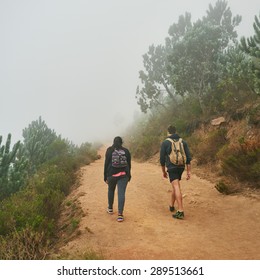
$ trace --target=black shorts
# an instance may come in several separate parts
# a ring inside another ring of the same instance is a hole
[[[185,168],[183,167],[178,167],[170,169],[167,171],[169,175],[169,179],[171,183],[172,181],[177,179],[180,180],[181,180],[182,174]]]

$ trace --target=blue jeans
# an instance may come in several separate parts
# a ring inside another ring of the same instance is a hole
[[[109,209],[113,209],[114,199],[114,195],[116,187],[117,185],[118,197],[118,212],[119,214],[123,214],[124,207],[125,203],[125,194],[128,181],[128,177],[127,176],[121,177],[112,177],[112,176],[108,178],[108,207]]]

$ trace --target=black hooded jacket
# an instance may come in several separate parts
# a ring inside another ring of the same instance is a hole
[[[104,181],[106,181],[108,177],[109,177],[120,172],[126,171],[126,175],[129,179],[130,182],[131,176],[131,155],[128,149],[124,147],[120,147],[120,149],[124,150],[127,158],[127,166],[125,167],[120,168],[116,168],[112,166],[112,154],[115,148],[113,147],[115,146],[110,146],[107,150],[105,155],[104,172]]]

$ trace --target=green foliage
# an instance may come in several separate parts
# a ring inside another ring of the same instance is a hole
[[[224,174],[235,177],[241,181],[245,181],[253,183],[256,188],[260,188],[260,145],[258,142],[250,141],[244,141],[242,138],[241,141],[238,145],[231,147],[232,153],[223,160],[222,166]]]
[[[98,253],[97,252],[92,250],[93,249],[88,249],[82,253],[71,254],[70,252],[66,252],[61,255],[58,256],[57,259],[68,260],[102,260],[104,259],[104,255],[103,257],[102,252]]]
[[[64,163],[64,161],[59,165],[50,163],[42,165],[42,166],[34,176],[30,178],[27,188],[13,195],[8,199],[5,200],[0,203],[0,234],[6,234],[14,228],[21,230],[24,226],[28,225],[36,230],[45,230],[47,235],[52,235],[54,230],[53,223],[59,214],[60,206],[64,198],[69,192],[70,188],[74,183],[76,178],[73,164],[69,167],[69,163]]]
[[[37,191],[31,187],[27,187],[27,188],[19,192],[4,200],[0,204],[0,235],[7,235],[14,230],[19,231],[23,230],[26,226],[30,226],[33,230],[38,231],[44,231],[47,237],[48,236],[52,235],[54,227],[53,224],[55,215],[57,217],[58,208],[61,202],[61,192],[59,195],[57,200],[57,192],[48,189],[43,193],[37,193]]]
[[[56,133],[48,128],[44,121],[43,122],[40,117],[38,121],[34,121],[23,131],[24,141],[22,142],[17,142],[10,151],[11,141],[11,135],[9,134],[5,145],[1,146],[0,153],[0,199],[7,197],[23,188],[27,183],[30,174],[32,176],[41,165],[49,160],[66,153],[65,148],[66,144],[60,139],[63,144],[63,150],[59,149],[57,145],[54,148],[54,142],[58,140]],[[0,145],[2,140],[2,136],[1,138]]]
[[[7,140],[6,141],[6,145],[1,145],[2,141],[2,135],[0,138],[0,165],[0,177],[2,180],[6,180],[2,178],[7,178],[9,174],[9,170],[10,166],[15,160],[16,154],[18,150],[20,144],[19,142],[15,144],[12,150],[10,150],[11,146],[11,134],[8,134]]]
[[[193,24],[192,28],[185,33],[180,41],[172,45],[172,50],[169,59],[171,67],[170,70],[171,84],[175,89],[177,94],[196,97],[199,102],[202,112],[205,113],[210,111],[210,103],[207,103],[208,95],[211,95],[217,87],[219,74],[219,57],[236,36],[234,29],[240,22],[240,18],[236,17],[232,19],[232,14],[225,1],[217,1],[214,7],[209,6],[209,11],[207,11],[207,16]]]
[[[194,142],[193,141],[189,141],[191,148],[195,151],[197,160],[199,165],[204,164],[211,162],[215,162],[218,160],[217,156],[218,152],[227,144],[226,132],[227,133],[226,129],[221,128],[221,129],[211,131],[203,141],[198,140]]]
[[[78,228],[79,222],[80,222],[78,219],[74,219],[74,217],[71,221],[71,227],[73,231],[77,228]]]
[[[134,157],[144,160],[148,159],[150,157],[155,154],[158,150],[158,145],[156,144],[154,144],[158,142],[158,137],[146,135],[145,134],[142,138],[142,141],[135,149],[133,145],[132,152],[132,153]],[[132,145],[134,144],[132,143],[131,143]]]
[[[11,150],[11,134],[8,134],[7,140],[5,145],[2,145],[2,136],[0,136],[0,200],[19,190],[24,184],[26,180],[27,175],[26,168],[28,162],[21,154],[21,148],[20,141],[15,144]]]
[[[23,130],[24,141],[16,143],[11,150],[11,135],[9,134],[5,145],[0,146],[0,198],[4,198],[21,189],[27,184],[28,178],[34,174],[44,165],[52,163],[60,168],[65,172],[72,167],[75,172],[82,164],[88,164],[97,158],[97,153],[90,143],[86,143],[78,147],[56,135],[56,134],[53,130],[49,129],[45,122],[39,117],[38,121],[33,121],[28,127]],[[67,184],[63,183],[64,187],[72,182],[70,179],[66,177]],[[2,141],[2,136],[0,139],[0,145]],[[69,176],[74,177],[70,173]]]
[[[57,140],[57,135],[53,130],[49,129],[46,123],[39,116],[39,119],[31,123],[28,127],[23,130],[23,134],[24,140],[23,146],[25,154],[29,161],[29,169],[30,175],[34,173],[40,165],[52,158],[52,155],[49,150],[54,141]]]
[[[210,4],[206,16],[192,23],[190,13],[180,16],[178,22],[171,25],[164,45],[150,46],[148,51],[143,57],[144,70],[139,72],[141,86],[137,88],[136,97],[143,113],[148,113],[147,118],[135,123],[135,127],[131,131],[129,144],[134,157],[146,159],[158,152],[161,142],[166,138],[166,129],[169,124],[174,124],[179,134],[188,141],[191,150],[199,164],[210,163],[225,175],[247,183],[251,186],[258,186],[260,170],[259,165],[259,146],[255,145],[253,149],[246,141],[249,128],[256,136],[260,118],[259,112],[260,58],[260,17],[255,17],[254,27],[255,35],[247,39],[243,38],[239,44],[237,40],[236,28],[242,20],[240,16],[233,17],[230,9],[225,1],[218,0],[214,6]],[[225,116],[228,123],[244,120],[248,127],[241,132],[241,140],[239,145],[234,147],[231,143],[235,140],[230,135],[238,131],[231,129],[227,136],[227,130],[221,128],[213,130],[209,127],[209,120],[218,116]],[[221,192],[226,194],[235,191],[235,186],[228,183],[221,182],[215,187]],[[192,134],[198,127],[210,130],[202,133],[203,139]],[[223,171],[219,170],[222,163]]]
[[[222,181],[218,182],[215,186],[215,188],[221,193],[227,195],[232,194],[233,192],[232,188],[226,183]]]
[[[149,47],[149,51],[143,56],[143,61],[146,71],[139,71],[139,77],[143,86],[142,89],[138,85],[136,92],[136,96],[137,102],[140,106],[141,110],[146,113],[148,109],[150,109],[155,106],[160,105],[164,106],[163,101],[163,97],[164,93],[173,99],[173,93],[169,86],[168,80],[169,80],[167,69],[168,65],[167,54],[166,48],[160,45],[156,47],[153,45]]]
[[[85,165],[88,164],[94,160],[96,160],[98,155],[97,154],[97,150],[93,148],[92,144],[88,143],[84,143],[78,148],[77,153],[77,157],[80,163]]]
[[[27,227],[20,231],[14,231],[9,235],[5,238],[0,236],[0,259],[5,260],[41,260],[45,259],[48,253],[50,246],[48,240],[46,240],[44,232],[35,232],[32,228]]]
[[[183,137],[186,137],[190,135],[198,125],[199,121],[197,117],[199,110],[197,104],[194,100],[190,99],[178,99],[173,100],[169,100],[168,108],[165,110],[157,108],[152,109],[149,115],[143,116],[138,120],[136,120],[133,126],[128,129],[131,134],[126,136],[126,139],[129,139],[127,144],[128,144],[131,151],[133,157],[144,160],[149,158],[157,153],[160,147],[161,142],[167,137],[167,128],[170,124],[174,124],[177,128],[178,133]]]
[[[218,86],[221,67],[220,58],[224,52],[235,40],[237,36],[235,29],[241,20],[240,16],[233,17],[226,1],[217,1],[214,7],[210,5],[206,16],[201,20],[191,23],[191,15],[187,13],[183,16],[180,16],[178,23],[173,24],[169,29],[169,36],[166,40],[165,46],[150,46],[148,53],[143,56],[145,71],[139,71],[142,88],[137,87],[136,97],[143,112],[147,112],[147,110],[159,105],[165,106],[165,96],[174,99],[174,94],[191,97],[197,99],[200,109],[204,114],[209,113],[211,108],[212,98],[209,98]]]
[[[132,156],[138,159],[144,160],[149,158],[157,152],[160,144],[161,134],[165,132],[162,128],[160,121],[155,113],[155,115],[150,115],[148,119],[144,115],[135,121],[133,126],[127,130],[131,133],[124,138],[127,140],[127,144],[131,151]]]
[[[244,120],[247,124],[247,130],[241,131],[241,137],[247,138],[248,127],[254,134],[258,135],[259,120],[260,64],[260,18],[256,16],[253,26],[256,34],[248,39],[242,38],[239,45],[237,38],[236,28],[242,20],[240,16],[233,17],[226,1],[218,0],[214,6],[210,4],[206,16],[192,23],[191,14],[187,13],[179,17],[178,22],[171,25],[164,45],[150,46],[148,51],[143,57],[144,70],[139,72],[141,84],[136,93],[136,97],[143,113],[148,113],[147,118],[135,123],[135,128],[131,130],[130,141],[130,148],[134,156],[149,158],[159,151],[160,143],[166,138],[166,129],[169,124],[175,124],[180,135],[187,140],[192,151],[199,164],[210,163],[219,170],[221,163],[223,168],[222,174],[247,183],[251,186],[258,186],[260,170],[259,165],[259,146],[256,145],[250,150],[246,141],[242,139],[239,145],[234,147],[231,143],[235,140],[229,136],[236,131],[232,131],[227,137],[227,131],[221,128],[210,132],[205,131],[207,135],[205,139],[194,135],[191,134],[199,127],[208,129],[209,120],[218,116],[225,116],[227,120],[233,122]],[[235,187],[228,183],[219,182],[216,187],[223,193],[229,193],[235,191]]]
[[[59,219],[59,227],[58,238],[59,240],[62,244],[66,244],[70,239],[76,236],[81,234],[81,230],[79,229],[79,225],[81,218],[85,215],[80,206],[78,199],[82,194],[79,193],[78,196],[73,198],[73,200],[64,200],[61,206],[61,211],[62,215]],[[63,239],[59,238],[60,235]],[[89,229],[87,231],[91,232]]]
[[[31,123],[28,128],[24,130],[24,144],[19,142],[10,150],[11,137],[9,134],[6,145],[0,147],[0,170],[1,174],[0,181],[0,248],[6,251],[0,256],[4,259],[42,259],[46,257],[46,252],[49,248],[49,241],[55,237],[56,231],[56,222],[59,217],[62,202],[76,181],[76,171],[84,164],[88,164],[97,158],[97,150],[89,143],[85,143],[78,147],[68,141],[56,136],[56,133],[48,128],[44,121],[40,119]],[[75,227],[78,222],[76,219],[71,226]],[[0,145],[1,145],[2,137],[0,137]]]
[[[238,46],[230,47],[220,58],[220,68],[219,75],[220,81],[218,85],[218,88],[212,98],[215,108],[215,112],[222,112],[227,110],[235,112],[243,106],[247,102],[251,102],[257,99],[257,95],[254,89],[254,74],[252,70],[252,63],[250,59],[240,50]]]
[[[260,121],[260,103],[258,104],[256,103],[251,109],[248,114],[248,124],[250,125],[254,125],[259,127]]]
[[[35,186],[39,193],[40,192],[41,192],[45,189],[50,188],[53,190],[57,190],[67,195],[69,191],[69,189],[75,179],[73,174],[74,170],[73,169],[69,170],[67,165],[65,170],[63,165],[59,166],[55,164],[49,163],[51,164],[46,164],[42,166],[42,167],[34,177],[35,177],[34,182]]]
[[[254,89],[256,93],[260,94],[260,13],[259,16],[255,16],[255,21],[253,25],[255,33],[254,36],[252,36],[248,38],[242,37],[240,43],[240,47],[244,52],[250,56],[252,63],[252,68],[254,75],[254,80],[253,78],[254,85]]]

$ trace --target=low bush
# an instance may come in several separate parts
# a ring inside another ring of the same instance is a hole
[[[44,231],[46,236],[50,237],[54,235],[55,229],[55,224],[54,222],[58,215],[59,211],[59,206],[62,201],[63,197],[62,193],[48,189],[45,190],[45,193],[37,193],[37,191],[31,187],[26,188],[26,189],[15,194],[1,202],[0,207],[0,235],[5,236],[9,235],[13,231],[20,231],[29,226],[31,228],[35,231]]]
[[[252,183],[256,188],[260,188],[260,144],[255,141],[246,140],[248,141],[243,141],[235,146],[230,147],[232,150],[232,154],[222,161],[223,174],[230,175],[242,181],[246,181]]]
[[[228,195],[233,193],[232,187],[226,183],[222,181],[219,181],[215,186],[215,187],[219,192],[223,194]]]
[[[46,257],[50,248],[50,244],[46,238],[44,232],[35,232],[31,227],[27,227],[20,231],[14,231],[9,235],[4,238],[0,236],[0,259],[9,260],[41,260],[46,259]]]
[[[194,147],[194,145],[192,145],[193,149],[196,153],[196,157],[198,161],[198,164],[205,164],[209,162],[216,162],[218,158],[217,157],[218,152],[227,144],[226,131],[226,129],[222,128],[213,131],[208,134],[207,138],[202,141],[198,139],[197,140]]]
[[[145,160],[146,160],[158,152],[159,146],[159,137],[146,135],[148,136],[143,136],[143,137],[139,139],[139,144],[135,146],[132,142],[131,145],[131,152],[134,158],[135,157],[136,159]]]
[[[87,145],[80,149],[75,149],[74,153],[58,155],[41,165],[33,176],[30,177],[25,187],[19,191],[0,201],[0,252],[1,250],[0,259],[41,259],[45,258],[49,248],[50,241],[56,239],[57,227],[57,219],[59,218],[61,205],[66,195],[70,193],[70,188],[76,183],[76,171],[84,164],[92,162],[98,156],[94,149],[92,150],[91,145]],[[76,228],[77,221],[73,221],[73,228]]]

